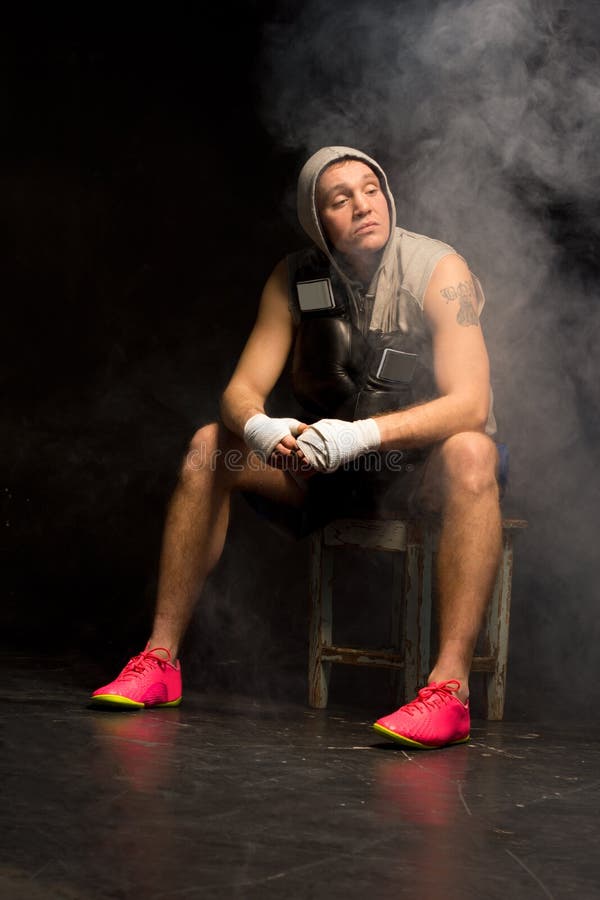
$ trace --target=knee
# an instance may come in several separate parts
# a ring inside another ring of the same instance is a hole
[[[197,430],[191,440],[181,465],[180,476],[181,481],[194,481],[198,474],[216,470],[221,453],[220,444],[220,426],[216,423],[210,423]]]
[[[497,491],[498,452],[494,443],[487,435],[477,432],[465,432],[454,435],[445,441],[441,449],[444,471],[448,486],[476,496],[491,490]]]
[[[216,479],[226,487],[236,488],[238,476],[244,469],[247,451],[242,441],[221,424],[214,422],[201,427],[193,436],[181,466],[180,481],[188,486],[207,490],[207,482]]]

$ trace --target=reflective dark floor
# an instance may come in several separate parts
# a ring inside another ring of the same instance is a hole
[[[384,898],[594,898],[600,896],[600,726],[475,721],[470,744],[439,751],[411,753],[380,741],[369,725],[376,712],[345,711],[339,705],[317,712],[302,705],[188,690],[180,709],[123,714],[86,709],[89,683],[67,663],[22,657],[3,660],[2,727],[3,732],[0,897],[4,900],[111,898]]]

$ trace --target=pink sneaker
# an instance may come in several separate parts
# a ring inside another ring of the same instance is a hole
[[[132,658],[114,681],[100,688],[93,693],[91,699],[93,705],[137,709],[147,707],[169,707],[178,706],[182,699],[182,691],[181,668],[178,660],[174,665],[170,661],[170,652],[164,648],[146,648],[143,652]],[[163,650],[168,654],[168,658],[164,659],[156,655],[156,650]]]
[[[460,682],[456,680],[449,680],[438,683],[432,683],[419,690],[417,698],[389,715],[378,720],[373,726],[376,731],[397,742],[417,749],[433,749],[456,743],[463,743],[469,740],[470,722],[469,703],[463,704],[454,694],[460,689]]]

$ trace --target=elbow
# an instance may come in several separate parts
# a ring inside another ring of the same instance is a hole
[[[464,431],[485,432],[487,426],[490,407],[490,397],[488,392],[468,390],[454,395],[456,422],[459,430]]]
[[[482,399],[478,397],[473,403],[471,407],[471,413],[470,417],[471,421],[471,430],[485,433],[489,417],[490,403],[489,398]]]

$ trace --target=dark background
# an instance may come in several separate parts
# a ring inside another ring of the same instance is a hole
[[[280,145],[263,121],[265,75],[260,56],[265,24],[293,19],[293,4],[244,3],[198,13],[112,20],[38,18],[8,25],[1,35],[3,356],[2,363],[2,642],[6,651],[91,660],[106,677],[144,642],[149,627],[164,513],[187,442],[197,427],[216,417],[218,401],[253,321],[262,284],[278,259],[305,243],[289,212],[289,200],[306,148]],[[595,345],[583,340],[597,302],[597,208],[537,190],[531,174],[519,186],[523,205],[542,220],[558,249],[552,271],[586,286],[539,331],[538,340],[559,334],[557,365],[563,366],[570,413],[578,424],[558,457],[538,456],[547,434],[524,443],[523,415],[511,432],[508,402],[519,391],[503,389],[514,373],[494,357],[494,312],[490,311],[487,330],[504,430],[513,455],[513,476],[505,508],[530,520],[529,530],[517,542],[507,717],[542,717],[586,713],[595,697],[598,573],[594,534],[598,476],[592,464],[553,499],[553,469],[569,467],[570,450],[584,442],[593,459],[598,445],[598,400]],[[305,699],[307,545],[286,542],[236,497],[229,543],[186,640],[185,664],[190,686],[227,688]],[[338,697],[350,703],[376,695],[381,673],[336,674]],[[357,585],[385,584],[385,563],[371,561]],[[374,615],[356,601],[349,616],[350,635]],[[589,360],[584,378],[572,347],[585,347]],[[286,379],[274,396],[274,407],[287,407]],[[391,147],[371,148],[386,164]]]

